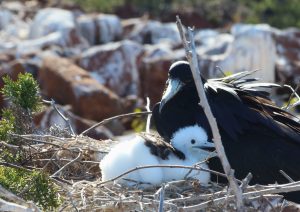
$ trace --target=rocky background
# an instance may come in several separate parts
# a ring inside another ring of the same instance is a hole
[[[93,124],[106,118],[120,114],[131,112],[138,108],[144,109],[146,96],[150,98],[152,105],[160,100],[170,64],[174,61],[184,59],[185,55],[175,22],[175,13],[172,22],[162,22],[143,16],[136,18],[123,18],[119,15],[99,13],[87,13],[75,7],[62,9],[48,6],[36,1],[0,1],[0,76],[7,74],[16,79],[18,73],[30,72],[38,80],[43,98],[48,100],[53,99],[60,105],[64,114],[70,118],[74,129],[79,133]],[[195,24],[196,16],[182,19],[185,25],[196,25],[195,36],[199,63],[203,73],[207,77],[219,77],[223,76],[222,72],[215,67],[219,66],[225,74],[248,70],[258,70],[255,75],[265,81],[295,86],[298,82],[300,75],[300,30],[296,28],[278,29],[266,24],[232,24],[222,28],[215,29],[203,28],[203,24]],[[89,136],[96,138],[110,138],[114,135],[119,135],[131,128],[131,120],[114,121],[110,126],[96,128]],[[55,124],[66,125],[50,105],[41,113],[36,116],[36,125],[42,129]],[[4,107],[6,103],[5,99],[0,95],[0,108]],[[4,87],[1,79],[0,87]],[[287,94],[281,98],[287,98]]]

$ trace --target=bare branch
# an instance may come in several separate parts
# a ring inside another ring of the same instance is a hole
[[[173,165],[144,165],[146,166],[142,166],[136,167],[125,172],[113,178],[106,181],[104,181],[98,184],[98,185],[102,185],[107,183],[112,182],[130,173],[141,169],[154,168],[179,168],[186,169],[197,170],[209,172],[213,174],[215,174],[224,177],[228,177],[224,174],[219,172],[204,168],[200,167],[191,166]]]
[[[0,211],[33,211],[38,212],[40,211],[38,207],[33,203],[29,202],[27,202],[16,195],[7,190],[3,187],[0,184],[0,197],[6,197],[4,198],[7,200],[12,202],[7,202],[3,200],[0,198],[1,202],[0,203]],[[6,208],[5,210],[5,205],[2,204],[6,204],[9,208]],[[15,210],[12,209],[15,208]],[[10,203],[13,202],[15,203]]]
[[[209,124],[212,130],[213,135],[213,139],[217,152],[222,164],[224,170],[227,176],[229,183],[230,187],[233,191],[236,197],[237,209],[240,211],[244,211],[243,207],[242,190],[238,185],[236,180],[234,176],[234,170],[230,166],[229,162],[226,156],[224,148],[222,144],[221,137],[217,124],[216,120],[213,115],[206,97],[204,90],[203,83],[200,76],[198,61],[195,48],[195,44],[194,40],[193,31],[191,28],[188,28],[189,42],[186,40],[185,35],[183,31],[183,26],[179,17],[177,15],[177,26],[181,36],[184,47],[185,47],[187,58],[189,62],[197,90],[202,108],[203,108],[209,122]]]
[[[253,191],[241,194],[243,195],[243,198],[246,198],[258,196],[269,194],[285,193],[290,192],[296,191],[300,191],[300,185],[295,185],[289,186],[289,184],[286,184],[286,186],[282,186],[264,189],[259,191]],[[215,204],[219,204],[224,202],[228,200],[233,200],[235,199],[234,195],[229,195],[231,196],[227,196],[219,198],[218,198],[201,203],[200,204],[186,207],[181,208],[185,211],[192,211],[204,209],[208,207],[209,207],[209,205],[213,203]]]
[[[52,104],[51,105],[55,110],[68,125],[70,131],[73,136],[75,136],[75,133],[71,125],[71,123],[70,119],[64,116],[60,111],[56,105],[54,100],[52,98],[51,101],[43,100],[43,102],[48,103]]]
[[[146,131],[145,129],[146,133],[150,133],[150,123],[152,114],[148,114],[147,118],[146,127]],[[147,102],[146,107],[147,112],[151,112],[150,107],[150,100],[148,96],[146,99]]]
[[[82,154],[82,150],[79,148],[77,148],[79,152],[77,157],[73,160],[64,165],[64,166],[57,171],[53,174],[52,173],[51,177],[55,177],[56,176],[70,165],[72,164],[81,158]]]
[[[157,211],[162,212],[164,211],[164,202],[165,188],[165,184],[162,184],[162,186],[160,192],[160,197],[159,206],[159,210]]]
[[[101,125],[103,125],[113,120],[126,117],[134,116],[138,116],[152,114],[152,112],[144,111],[146,112],[132,113],[118,115],[110,118],[105,119],[102,121],[92,126],[81,133],[80,136],[84,135],[89,131]]]

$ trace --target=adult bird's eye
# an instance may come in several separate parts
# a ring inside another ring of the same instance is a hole
[[[195,144],[196,141],[193,139],[191,140],[191,144]]]

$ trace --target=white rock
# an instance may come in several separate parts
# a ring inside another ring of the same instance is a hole
[[[235,38],[234,41],[225,54],[227,54],[226,58],[222,61],[219,62],[219,66],[224,70],[231,70],[234,72],[245,71],[258,70],[254,75],[264,81],[269,82],[275,82],[275,65],[277,57],[276,50],[276,46],[274,41],[272,37],[272,33],[271,28],[267,25],[235,25],[232,29],[233,34]]]
[[[96,24],[94,18],[90,16],[82,15],[77,20],[79,28],[80,31],[82,36],[88,41],[90,45],[95,45],[97,42],[96,34],[97,34]]]
[[[134,40],[140,43],[155,44],[161,43],[163,42],[167,42],[173,45],[177,45],[181,43],[181,39],[177,29],[177,27],[175,23],[165,23],[163,24],[157,21],[148,21],[147,23],[141,24],[136,25],[135,27],[129,36],[129,39]]]
[[[96,79],[100,83],[105,85],[115,92],[120,96],[134,95],[138,95],[139,91],[139,76],[137,68],[138,58],[142,54],[143,50],[142,46],[136,43],[131,41],[125,40],[125,41],[106,44],[105,45],[97,46],[91,48],[82,53],[81,58],[79,63],[81,67],[91,72],[92,77]]]
[[[66,30],[70,30],[75,28],[75,20],[73,14],[69,11],[61,9],[55,8],[47,8],[39,11],[34,18],[30,31],[30,37],[31,39],[35,38],[39,38],[52,33],[55,32],[61,32]]]
[[[13,18],[13,16],[11,12],[7,10],[3,9],[4,10],[0,10],[0,30],[1,30],[11,22]]]
[[[99,33],[100,38],[99,39],[100,43],[105,43],[116,40],[118,37],[119,39],[122,34],[122,27],[120,19],[117,16],[113,15],[109,15],[105,14],[107,15],[99,15],[96,19],[96,23],[98,27]]]
[[[205,74],[210,77],[222,76],[215,66],[219,66],[223,71],[235,73],[242,71],[247,71],[258,70],[252,77],[257,77],[266,82],[275,82],[275,66],[277,58],[276,47],[273,37],[273,33],[272,28],[267,25],[245,25],[240,24],[232,26],[232,34],[220,34],[207,31],[198,35],[198,41],[200,40],[202,45],[196,49],[199,56],[200,67],[204,70]]]
[[[115,15],[101,14],[102,15],[92,16],[82,15],[77,19],[80,31],[83,36],[90,44],[90,45],[94,45],[106,43],[120,39],[123,31],[120,19]]]

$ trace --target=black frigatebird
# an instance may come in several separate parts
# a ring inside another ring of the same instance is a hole
[[[270,98],[270,92],[265,90],[278,85],[271,83],[260,83],[254,78],[244,78],[252,73],[250,72],[242,72],[227,77],[207,80],[202,77],[205,92],[213,114],[217,121],[221,136],[222,143],[229,161],[232,167],[235,171],[235,176],[239,179],[243,179],[250,171],[253,175],[252,184],[288,183],[288,180],[280,172],[281,169],[295,181],[300,180],[300,126],[299,119],[295,116],[277,106]],[[186,126],[197,124],[203,128],[207,133],[209,139],[212,139],[212,133],[206,116],[202,108],[199,104],[199,99],[189,64],[185,61],[179,61],[171,65],[167,82],[167,86],[160,102],[155,105],[153,109],[153,120],[159,134],[167,140],[169,140],[174,132]],[[209,166],[212,170],[221,171],[223,170],[218,157],[209,159]],[[285,195],[288,199],[300,202],[300,192],[295,192]],[[219,181],[223,181],[220,177]]]

